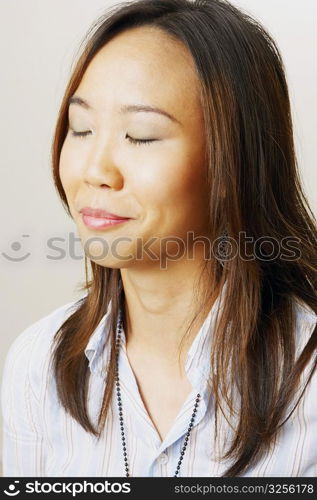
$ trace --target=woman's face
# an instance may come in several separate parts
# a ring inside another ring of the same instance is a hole
[[[199,83],[191,55],[181,43],[170,39],[167,34],[154,27],[138,27],[119,34],[102,48],[90,63],[74,95],[88,104],[70,103],[69,108],[69,129],[62,148],[60,162],[60,175],[63,187],[86,254],[96,263],[109,267],[128,267],[136,262],[157,264],[157,258],[164,252],[176,253],[171,250],[173,243],[162,245],[162,239],[181,238],[187,247],[186,235],[190,230],[196,237],[207,234],[207,216],[208,196],[205,178],[205,139],[202,110],[199,99]],[[123,223],[100,228],[94,228],[86,224],[80,210],[84,207],[99,208],[130,219]],[[72,132],[86,132],[84,136],[75,136]],[[149,107],[156,108],[162,112],[149,111]],[[136,143],[136,139],[154,141]],[[147,106],[148,111],[140,109]]]

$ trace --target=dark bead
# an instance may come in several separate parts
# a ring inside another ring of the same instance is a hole
[[[124,432],[121,432],[122,437],[124,434]]]
[[[184,451],[182,451],[181,454],[181,456],[184,456]]]

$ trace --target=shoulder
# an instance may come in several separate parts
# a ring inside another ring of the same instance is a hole
[[[309,420],[314,422],[315,427],[317,423],[316,417],[317,413],[316,395],[317,385],[316,352],[316,349],[309,349],[310,355],[308,358],[300,377],[300,381],[299,390],[301,390],[306,387],[303,401],[304,406],[305,404],[305,415]],[[312,336],[317,324],[317,315],[307,304],[302,301],[296,300],[295,313],[295,322],[296,326],[295,331],[296,359],[299,358]],[[306,388],[307,381],[308,385]]]
[[[79,305],[82,298],[63,305],[55,309],[45,316],[39,319],[27,327],[15,338],[8,351],[7,358],[16,358],[22,350],[24,351],[40,349],[41,350],[47,348],[56,332],[67,318],[74,312]]]
[[[63,323],[80,304],[82,298],[63,305],[55,309],[45,316],[39,319],[21,331],[10,346],[5,359],[2,381],[3,387],[9,384],[12,389],[12,384],[16,385],[25,383],[26,377],[30,383],[40,383],[43,378],[44,371],[47,367],[47,364],[54,335]]]
[[[296,298],[294,302],[295,318],[295,332],[297,348],[300,353],[309,340],[316,326],[317,322],[317,314],[303,301]]]
[[[298,317],[301,317],[307,320],[307,321],[316,322],[317,318],[317,317],[316,313],[312,310],[308,304],[302,300],[296,298],[294,301],[296,313]]]

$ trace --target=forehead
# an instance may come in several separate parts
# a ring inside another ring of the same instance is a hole
[[[169,111],[183,116],[195,113],[200,113],[199,89],[200,85],[193,58],[187,48],[180,41],[172,39],[168,34],[155,27],[140,27],[129,29],[117,35],[99,50],[90,63],[77,90],[84,93],[93,106],[101,110],[104,107],[108,109],[110,104],[126,102],[144,102],[145,104],[169,107]]]

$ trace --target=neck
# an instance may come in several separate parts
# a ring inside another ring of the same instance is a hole
[[[125,324],[125,331],[127,348],[161,360],[165,363],[176,364],[181,341],[197,311],[197,304],[202,304],[206,283],[199,281],[201,269],[194,261],[186,261],[186,267],[178,262],[164,270],[157,268],[143,270],[131,268],[121,269],[121,275],[125,298],[124,308]],[[218,294],[215,290],[209,301],[201,311],[182,344],[185,356],[194,338],[198,332]],[[194,294],[198,288],[199,293]]]

